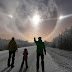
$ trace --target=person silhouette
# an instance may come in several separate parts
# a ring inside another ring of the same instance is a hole
[[[38,37],[38,41],[37,42],[35,36],[34,38],[34,42],[36,43],[37,47],[37,64],[36,62],[37,68],[37,72],[39,71],[39,59],[41,56],[41,60],[42,72],[44,72],[44,53],[43,53],[44,51],[46,56],[46,51],[44,41],[43,43],[41,37]]]
[[[28,67],[28,62],[27,64],[28,54],[28,50],[25,48],[23,52],[23,59],[21,64],[21,68],[22,68],[24,64],[24,60],[26,65],[26,70]]]
[[[9,55],[8,60],[8,64],[7,64],[9,68],[11,66],[12,69],[14,66],[15,54],[15,53],[17,49],[17,45],[15,41],[15,38],[13,36],[12,38],[8,45]],[[11,57],[12,59],[12,63],[10,65]]]

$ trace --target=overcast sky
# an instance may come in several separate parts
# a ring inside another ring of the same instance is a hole
[[[57,36],[58,36],[58,34],[62,32],[62,30],[63,32],[65,28],[70,28],[72,24],[72,16],[69,17],[62,20],[58,20],[57,18],[61,15],[71,15],[72,13],[72,0],[0,0],[0,37],[4,39],[11,39],[11,37],[16,37],[14,38],[19,39],[26,40],[32,42],[34,37],[36,37],[36,38],[40,36],[44,39],[42,40],[52,41],[53,38]],[[33,17],[36,16],[36,15],[40,17],[40,22],[36,25],[33,21]]]

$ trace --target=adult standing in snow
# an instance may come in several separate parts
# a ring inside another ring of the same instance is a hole
[[[41,60],[42,72],[44,72],[44,55],[43,50],[45,53],[46,56],[46,51],[44,41],[43,43],[41,37],[38,37],[38,41],[37,42],[34,36],[34,42],[36,43],[37,47],[37,71],[39,71],[39,59],[41,56]]]
[[[10,67],[13,68],[14,66],[15,54],[15,53],[17,49],[17,45],[15,41],[15,38],[13,36],[12,38],[8,45],[9,54],[8,63],[8,67],[12,66]],[[12,57],[12,62],[10,66],[10,61]]]

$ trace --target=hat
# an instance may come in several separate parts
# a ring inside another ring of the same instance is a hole
[[[38,37],[39,40],[41,40],[41,37]]]

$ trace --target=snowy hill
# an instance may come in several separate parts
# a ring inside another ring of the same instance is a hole
[[[8,51],[7,50],[5,51],[1,51],[0,54],[0,72],[36,72],[36,47],[34,46],[30,46],[32,47],[26,47],[18,49],[18,52],[16,52],[15,65],[15,67],[13,69],[9,68],[7,68],[7,63],[8,55]],[[61,51],[61,50],[50,48],[46,48],[47,50],[47,54],[45,56],[45,60],[44,58],[45,64],[45,72],[72,72],[72,52]],[[27,48],[29,53],[28,60],[28,64],[29,68],[26,70],[24,65],[23,69],[20,69],[21,64],[22,60],[22,55],[24,48]],[[39,72],[43,72],[41,70],[41,65],[39,71]],[[70,57],[67,56],[70,55]],[[63,65],[64,64],[66,65]]]

